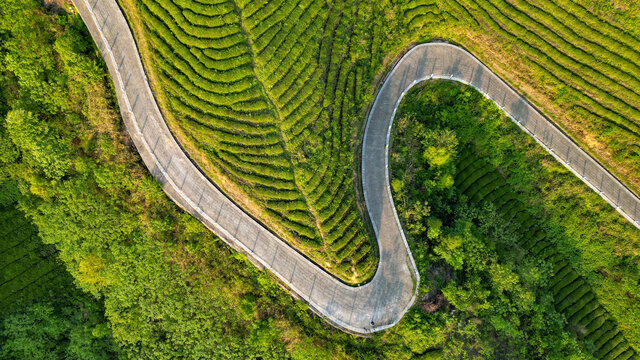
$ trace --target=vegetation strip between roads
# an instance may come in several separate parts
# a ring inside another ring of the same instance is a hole
[[[389,135],[396,109],[405,93],[415,84],[428,79],[449,79],[472,85],[497,105],[549,152],[616,208],[622,215],[637,226],[638,198],[535,109],[527,101],[469,53],[451,44],[433,43],[417,45],[403,56],[385,80],[377,95],[368,117],[363,140],[362,175],[365,202],[377,239],[380,257],[377,273],[369,283],[356,287],[346,285],[303,256],[240,209],[206,178],[188,158],[170,132],[155,101],[134,40],[125,18],[115,0],[73,0],[104,58],[115,83],[118,100],[125,124],[145,164],[160,183],[168,196],[233,247],[246,254],[255,263],[269,270],[296,295],[308,303],[311,309],[335,326],[352,333],[365,334],[386,329],[396,324],[415,301],[419,276],[395,210],[389,186],[388,163]]]

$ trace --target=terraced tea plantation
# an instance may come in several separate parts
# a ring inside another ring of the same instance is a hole
[[[70,277],[57,257],[57,250],[51,245],[44,245],[38,236],[36,227],[30,223],[23,213],[13,206],[0,206],[0,315],[10,311],[19,303],[26,302],[48,296],[49,291],[55,291],[61,286],[69,285]]]
[[[553,265],[553,275],[549,287],[553,294],[556,309],[565,315],[570,328],[575,329],[579,337],[585,338],[593,344],[593,354],[599,359],[615,359],[624,360],[632,358],[635,354],[625,338],[624,334],[620,332],[615,321],[600,304],[592,289],[558,250],[556,245],[547,239],[545,230],[539,225],[540,220],[530,215],[523,203],[505,180],[503,175],[491,165],[478,156],[474,149],[468,147],[458,155],[455,185],[459,192],[465,195],[475,204],[492,203],[505,221],[513,223],[521,236],[521,245],[527,252],[526,257],[535,257]]]
[[[368,238],[356,207],[353,180],[352,138],[354,134],[354,99],[363,83],[363,66],[353,60],[352,37],[355,25],[352,10],[344,4],[329,7],[322,1],[250,2],[211,2],[207,4],[189,0],[141,0],[136,3],[144,22],[148,45],[153,48],[154,73],[161,88],[173,131],[191,155],[223,190],[260,220],[315,261],[348,282],[354,283],[370,278],[377,264],[375,242]]]
[[[502,75],[511,81],[594,154],[610,166],[613,171],[636,190],[640,189],[640,146],[638,142],[640,131],[640,44],[638,27],[629,25],[638,19],[637,10],[610,9],[603,3],[601,12],[590,11],[597,3],[580,0],[536,0],[532,1],[514,0],[450,0],[445,3],[457,17],[473,25],[469,27],[470,32],[454,30],[462,35],[454,37],[477,54],[492,67],[497,67]],[[510,60],[505,51],[513,52],[521,65]],[[627,17],[630,22],[617,25],[611,18],[622,20]],[[481,43],[490,43],[495,39],[499,43],[494,46]]]
[[[640,149],[638,142],[640,115],[640,34],[632,26],[636,10],[610,10],[592,11],[586,0],[536,1],[504,0],[420,0],[401,2],[310,1],[134,0],[119,0],[134,30],[150,80],[170,128],[195,163],[239,205],[314,261],[349,284],[361,282],[373,276],[377,261],[375,240],[368,233],[358,205],[357,185],[359,136],[375,85],[397,54],[411,43],[439,38],[460,43],[516,87],[632,188],[640,190]]]

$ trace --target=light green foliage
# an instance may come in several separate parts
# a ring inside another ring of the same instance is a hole
[[[4,358],[27,359],[91,359],[102,360],[113,359],[121,355],[115,346],[105,323],[100,322],[105,320],[100,307],[92,309],[92,299],[86,298],[82,299],[78,298],[71,303],[60,305],[48,300],[35,303],[5,317],[0,324],[0,338],[3,342],[0,346],[0,355]]]
[[[406,315],[398,330],[398,335],[402,337],[406,345],[413,353],[420,354],[433,349],[438,348],[444,343],[446,335],[446,331],[448,327],[452,326],[452,319],[446,319],[446,315],[442,312],[435,314],[427,314],[420,310],[414,309]]]
[[[404,186],[402,179],[398,178],[396,178],[391,181],[391,186],[393,190],[397,192],[401,192]]]
[[[429,146],[425,150],[423,155],[429,165],[435,167],[439,167],[445,165],[450,159],[450,154],[448,154],[446,148],[442,147]]]
[[[367,83],[374,73],[368,62],[368,43],[372,42],[369,21],[381,15],[391,4],[374,9],[372,4],[348,2],[328,6],[322,1],[243,2],[225,1],[206,7],[190,1],[166,0],[137,0],[130,8],[144,23],[144,32],[136,35],[144,40],[153,61],[148,66],[158,79],[155,88],[161,92],[169,112],[169,122],[192,157],[203,160],[203,167],[215,181],[228,180],[262,211],[255,215],[308,256],[347,282],[356,283],[369,278],[375,272],[375,242],[368,237],[357,210],[351,172],[352,152],[351,140],[358,123],[353,117],[363,104],[358,103],[369,87]],[[239,196],[239,191],[230,191],[231,196]],[[380,67],[377,60],[372,68]]]
[[[407,231],[411,234],[418,236],[423,234],[427,229],[427,227],[420,220],[429,215],[430,211],[430,207],[424,202],[415,202],[412,207],[412,208],[407,211],[406,216],[409,218],[417,220],[407,224]]]
[[[434,240],[438,238],[441,234],[442,232],[442,222],[440,219],[434,218],[428,218],[427,221],[426,225],[428,230],[427,235],[428,239]]]
[[[493,285],[496,290],[500,292],[507,292],[505,291],[513,292],[518,282],[518,277],[516,273],[511,269],[509,265],[506,266],[501,264],[491,264],[489,270],[490,275],[491,279],[494,283]]]
[[[5,121],[5,125],[10,136],[15,145],[21,152],[25,156],[31,157],[33,162],[38,165],[39,169],[45,173],[47,177],[57,180],[64,176],[71,164],[69,156],[65,146],[56,141],[56,136],[46,123],[37,120],[34,114],[21,110],[12,110],[7,115]]]
[[[458,142],[454,132],[448,128],[444,130],[439,130],[426,132],[422,140],[422,146],[425,149],[423,155],[428,165],[435,168],[439,168],[451,163],[453,159]]]
[[[33,31],[32,25],[41,26],[45,25],[48,20],[42,13],[34,12],[34,6],[22,7],[20,2],[11,2],[2,7],[1,13],[0,28],[10,35],[3,39],[3,49],[7,50],[2,53],[0,67],[12,72],[20,85],[20,90],[30,97],[31,101],[49,111],[59,111],[66,107],[65,91],[62,85],[64,81],[62,74],[56,68],[55,52],[52,47],[40,45],[53,41],[53,34],[48,32]],[[32,21],[23,21],[29,17]]]
[[[447,263],[457,270],[461,270],[463,265],[464,259],[462,255],[463,242],[469,243],[468,242],[472,236],[469,232],[461,235],[456,234],[446,235],[441,238],[437,246],[432,250],[437,254],[441,256]]]
[[[82,81],[83,83],[100,81],[100,69],[97,62],[86,56],[86,53],[92,49],[92,43],[83,34],[79,28],[77,31],[68,31],[56,38],[54,45],[56,51],[67,70],[69,77],[75,82]],[[72,26],[79,27],[79,23],[71,23],[66,26]],[[71,90],[78,89],[81,87],[72,87]]]
[[[440,350],[447,334],[448,329],[454,326],[454,319],[447,316],[446,312],[440,312],[433,314],[429,314],[417,308],[412,308],[405,316],[399,324],[395,327],[393,332],[389,332],[383,336],[384,341],[390,345],[384,348],[384,357],[390,359],[422,359],[425,354],[429,354],[437,359],[442,359],[442,354]],[[395,345],[399,342],[402,342],[404,346]]]
[[[19,157],[19,153],[12,141],[10,136],[6,132],[4,124],[0,124],[0,164],[8,164],[13,162]],[[4,174],[0,174],[0,177],[4,177]]]

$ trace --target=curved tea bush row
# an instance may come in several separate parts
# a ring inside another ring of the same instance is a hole
[[[636,144],[640,135],[640,40],[629,32],[592,12],[579,3],[569,0],[554,1],[546,0],[450,0],[437,4],[442,12],[450,12],[455,17],[449,17],[451,25],[438,36],[451,37],[479,54],[487,51],[487,62],[495,61],[508,73],[510,63],[517,62],[526,73],[507,75],[518,85],[535,89],[534,101],[543,104],[543,108],[558,117],[557,121],[589,147],[594,154],[636,191],[640,191],[640,164],[637,160],[640,152]],[[404,5],[403,23],[410,24],[420,15],[431,16],[436,8],[427,0],[413,0]],[[415,35],[420,36],[424,30],[414,30]],[[496,54],[507,59],[492,59]]]
[[[440,3],[433,0],[409,0],[403,7],[403,15],[404,19],[403,21],[409,29],[418,29],[427,24],[432,24],[450,20],[457,20],[452,17],[446,9],[442,10],[440,6]]]
[[[44,245],[37,234],[37,230],[20,211],[13,206],[0,206],[0,314],[11,311],[18,304],[36,299],[46,294],[57,285],[68,281],[68,275],[57,258],[55,248],[50,245]]]
[[[187,151],[215,181],[230,184],[229,195],[250,199],[252,207],[261,210],[253,214],[280,236],[291,243],[312,259],[345,281],[356,283],[373,276],[377,263],[375,239],[369,237],[357,208],[353,180],[354,135],[359,132],[360,116],[373,72],[383,60],[385,34],[375,31],[382,18],[375,25],[363,20],[375,13],[383,14],[382,9],[374,9],[375,4],[347,1],[334,2],[290,0],[276,2],[263,0],[249,1],[134,0],[143,23],[146,47],[151,53],[154,87],[161,92],[160,103],[168,109],[168,122]],[[420,15],[421,8],[429,7],[439,14],[439,9],[424,1],[408,10],[417,13],[413,23],[419,26],[433,20]]]
[[[536,64],[538,69],[543,70],[570,88],[573,95],[588,103],[601,116],[610,119],[620,125],[630,129],[636,133],[640,133],[638,124],[628,119],[640,118],[640,113],[632,104],[632,100],[622,99],[620,95],[612,95],[613,91],[604,87],[610,83],[606,77],[597,73],[573,60],[562,51],[550,44],[548,40],[529,30],[501,12],[496,5],[488,1],[480,0],[473,2],[462,1],[470,8],[482,15],[483,21],[490,25],[492,30],[516,41],[521,46],[531,62]]]
[[[552,265],[554,275],[551,279],[549,287],[554,297],[556,309],[564,314],[570,328],[576,329],[579,336],[588,339],[593,345],[593,353],[597,358],[625,360],[633,357],[635,353],[619,330],[614,320],[600,304],[590,286],[573,268],[566,258],[557,251],[556,245],[547,239],[545,232],[541,227],[538,220],[531,215],[501,174],[476,154],[474,150],[468,146],[460,155],[457,161],[457,173],[455,177],[455,187],[477,205],[488,202],[494,205],[505,221],[509,221],[516,226],[521,238],[521,246],[531,255]]]

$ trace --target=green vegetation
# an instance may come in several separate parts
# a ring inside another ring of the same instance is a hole
[[[615,320],[612,320],[600,303],[591,288],[556,247],[559,242],[552,242],[536,217],[532,216],[523,202],[519,201],[502,174],[477,156],[475,148],[459,154],[458,171],[456,177],[457,189],[475,204],[492,203],[499,221],[510,222],[517,230],[519,251],[542,260],[551,268],[550,278],[545,282],[549,285],[544,291],[550,291],[554,298],[555,308],[564,315],[568,322],[568,326],[589,342],[588,347],[601,359],[617,346],[616,351],[610,358],[616,358],[619,354],[624,360],[633,354],[623,335],[618,329]]]
[[[142,164],[121,124],[106,68],[78,16],[45,9],[39,0],[16,0],[0,7],[0,246],[4,285],[0,331],[1,357],[137,358],[394,359],[454,357],[505,358],[629,358],[640,345],[638,233],[601,199],[545,153],[477,93],[459,85],[439,83],[409,94],[399,115],[394,143],[394,196],[422,276],[419,300],[398,326],[365,340],[334,330],[280,288],[268,273],[260,272],[170,201]],[[412,39],[427,39],[437,35],[464,43],[498,70],[554,116],[572,108],[558,119],[568,125],[587,96],[634,122],[620,98],[632,104],[633,95],[604,79],[601,87],[617,95],[609,98],[594,90],[550,100],[565,91],[549,73],[561,68],[536,68],[521,59],[534,51],[492,30],[475,7],[466,12],[454,2],[348,3],[290,5],[181,1],[123,1],[143,51],[153,82],[177,91],[157,92],[178,136],[214,179],[228,178],[232,197],[255,196],[245,207],[265,214],[263,220],[294,244],[320,254],[316,259],[347,281],[358,282],[373,274],[376,254],[355,209],[352,155],[374,80],[393,54]],[[619,168],[628,162],[631,137],[615,136],[625,130],[599,116],[577,136],[611,145],[591,149]],[[625,58],[635,55],[612,46],[640,34],[619,30],[575,4],[565,5],[592,29],[606,35],[598,44]],[[28,281],[70,291],[67,295],[52,296]],[[73,289],[57,264],[59,258],[82,293]],[[158,55],[174,44],[176,55],[161,60]],[[529,87],[527,77],[544,81],[545,87]],[[618,66],[613,57],[592,67]],[[50,270],[57,275],[53,282],[38,276]],[[610,149],[621,149],[616,158],[606,158]],[[589,138],[605,125],[608,132]],[[226,5],[225,16],[212,16]],[[183,36],[188,31],[198,30],[198,36]],[[176,24],[193,26],[179,32]],[[169,44],[171,33],[181,38]],[[576,74],[594,71],[584,66]]]
[[[113,359],[121,355],[111,336],[102,303],[94,298],[79,291],[73,284],[73,279],[65,269],[63,264],[57,257],[58,253],[55,246],[44,244],[39,237],[36,228],[17,207],[16,201],[20,199],[21,195],[14,182],[6,177],[6,164],[0,162],[0,197],[0,358],[7,359]]]
[[[104,317],[104,309],[91,296],[73,293],[79,291],[74,288],[72,284],[68,283],[69,288],[24,307],[5,316],[0,322],[0,357],[7,359],[107,359],[125,358],[111,338],[111,333]]]
[[[409,359],[413,354],[432,359],[440,354],[437,344],[442,340],[431,333],[431,320],[417,311],[392,330],[366,340],[345,334],[313,315],[305,304],[295,300],[265,272],[261,272],[168,199],[142,163],[124,130],[116,107],[112,83],[102,59],[77,15],[47,11],[39,0],[18,0],[0,7],[0,178],[2,199],[9,197],[36,227],[43,243],[56,249],[49,259],[59,258],[83,294],[73,291],[69,284],[52,282],[52,286],[64,286],[71,294],[37,299],[4,315],[0,327],[1,358],[46,358],[42,354],[55,358],[114,358],[118,355],[138,359],[207,358],[220,359],[373,359],[386,358]],[[27,222],[13,210],[5,210],[12,213],[11,223],[1,222],[0,232],[15,230],[14,223]],[[122,351],[110,347],[111,337]]]
[[[37,235],[37,230],[24,216],[20,211],[13,206],[3,204],[0,210],[1,223],[0,240],[0,315],[14,310],[20,300],[28,301],[39,299],[48,293],[50,289],[54,290],[70,283],[70,278],[56,257],[55,247],[42,244]]]
[[[469,16],[481,24],[480,28],[510,47],[518,55],[527,71],[522,74],[509,77],[528,78],[535,88],[547,93],[546,99],[532,95],[533,99],[556,120],[637,190],[639,170],[637,159],[640,149],[637,144],[639,119],[640,69],[638,62],[640,58],[640,42],[637,37],[588,11],[580,2],[565,0],[558,2],[544,0],[529,2],[516,0],[510,1],[479,1],[455,0]]]
[[[397,116],[391,154],[392,184],[395,202],[424,281],[420,290],[424,307],[440,308],[439,313],[452,306],[457,311],[454,316],[462,327],[447,335],[447,343],[453,339],[463,338],[462,348],[492,357],[527,355],[536,357],[583,356],[589,352],[597,358],[629,359],[640,344],[638,302],[640,271],[640,234],[606,203],[558,163],[478,92],[469,87],[447,82],[429,82],[407,94]],[[440,293],[450,305],[434,302]]]
[[[5,195],[1,200],[0,217],[3,221],[0,234],[0,295],[0,357],[7,359],[113,359],[121,355],[111,336],[107,321],[104,316],[104,308],[99,301],[77,290],[63,265],[57,258],[57,251],[53,245],[44,245],[38,236],[35,228],[16,207],[14,202],[19,196],[15,188],[15,183],[3,182],[0,187]]]
[[[588,1],[457,0],[361,1],[342,0],[333,2],[285,0],[281,1],[251,0],[207,1],[178,0],[119,0],[133,27],[156,95],[172,130],[189,154],[226,193],[283,238],[332,273],[351,284],[365,280],[375,272],[376,244],[364,229],[354,191],[359,134],[376,83],[395,55],[409,44],[439,38],[462,44],[526,95],[633,189],[640,190],[640,148],[637,143],[640,130],[640,33],[632,20],[639,18],[635,7],[608,7]]]
[[[361,121],[354,115],[363,94],[361,86],[367,68],[364,55],[368,49],[359,39],[367,34],[368,4],[359,8],[355,4],[339,3],[328,6],[322,1],[218,1],[205,5],[201,2],[178,0],[139,0],[122,2],[128,14],[144,27],[138,34],[144,49],[152,50],[152,74],[171,128],[190,154],[228,194],[276,232],[319,264],[349,283],[358,283],[373,275],[377,263],[375,241],[367,236],[356,206],[352,171],[354,130]]]

